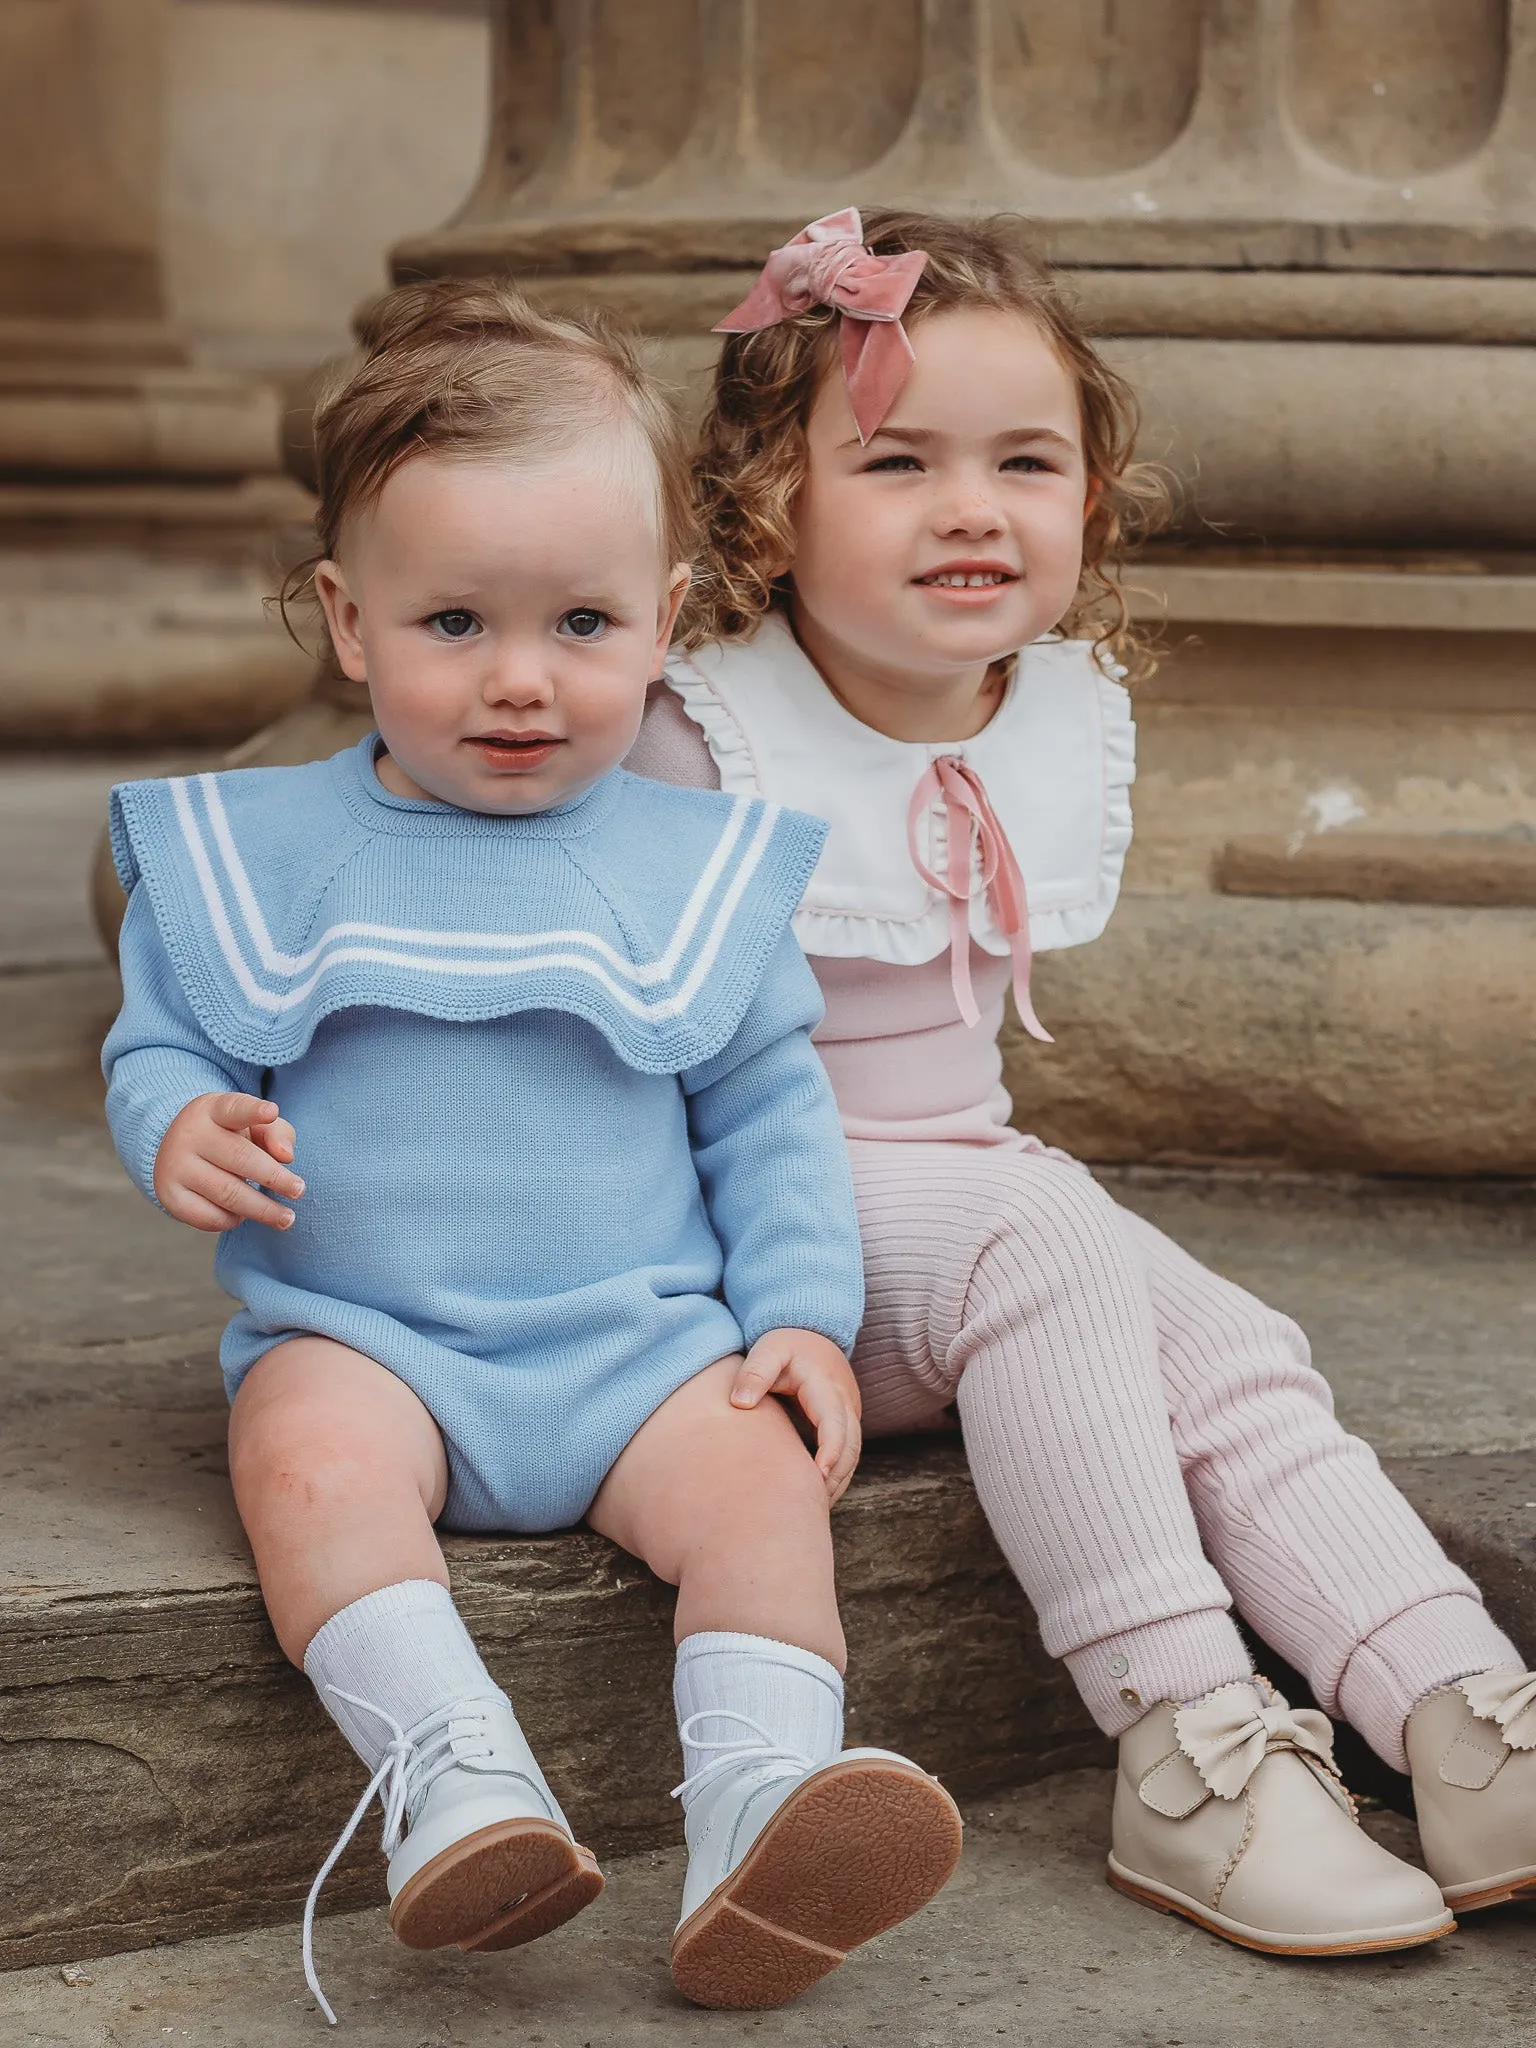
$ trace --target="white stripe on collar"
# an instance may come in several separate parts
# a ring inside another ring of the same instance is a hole
[[[632,1015],[654,1022],[683,1015],[705,981],[741,900],[766,852],[781,808],[739,795],[663,954],[648,962],[630,961],[599,934],[573,930],[515,933],[444,932],[348,922],[331,926],[305,954],[287,954],[275,946],[242,861],[212,775],[170,781],[178,822],[218,946],[240,990],[252,1006],[276,1015],[302,1005],[327,973],[346,963],[367,961],[431,974],[499,978],[561,967],[589,975]],[[245,955],[192,800],[194,786],[202,799],[235,907],[260,969],[289,986],[276,990],[262,986]],[[698,943],[689,971],[672,993],[653,997],[637,991],[672,981],[696,938]],[[704,915],[734,860],[734,867],[705,928]],[[744,847],[739,846],[749,815],[756,810],[756,825]],[[442,954],[406,949],[445,948]],[[480,948],[483,958],[462,957]],[[496,959],[496,952],[522,957]]]

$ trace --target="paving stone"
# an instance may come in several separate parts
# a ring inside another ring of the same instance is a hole
[[[1085,1769],[967,1806],[967,1845],[957,1878],[927,1911],[867,1948],[794,2006],[764,2014],[707,2013],[686,2005],[670,1987],[665,1958],[681,1885],[682,1857],[676,1847],[608,1862],[608,1891],[584,1916],[532,1947],[489,1958],[407,1952],[391,1941],[379,1911],[326,1918],[315,1937],[322,1980],[340,2019],[339,2037],[372,2048],[482,2048],[515,2040],[542,2048],[632,2048],[658,2042],[733,2048],[981,2048],[1046,2042],[1065,2048],[1226,2048],[1259,2040],[1268,2048],[1512,2048],[1530,2041],[1530,1961],[1536,1950],[1536,1905],[1476,1916],[1446,1940],[1406,1955],[1338,1962],[1282,1962],[1233,1949],[1187,1924],[1134,1905],[1109,1889],[1102,1878],[1111,1781],[1107,1772]],[[0,1978],[0,2037],[15,2048],[290,2048],[328,2033],[302,1979],[297,1929],[286,1927],[80,1962],[87,1984],[67,1985],[55,1966]],[[1413,1854],[1412,1830],[1393,1815],[1372,1815],[1366,1825],[1398,1853]]]

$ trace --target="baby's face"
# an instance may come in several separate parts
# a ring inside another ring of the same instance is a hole
[[[348,676],[367,683],[387,754],[378,764],[379,777],[392,792],[489,813],[536,813],[577,797],[624,759],[639,728],[648,682],[659,673],[688,574],[661,564],[649,453],[616,426],[603,443],[539,460],[416,456],[391,475],[377,500],[348,524],[335,562],[324,564],[315,577],[339,657]]]
[[[881,429],[861,448],[840,372],[826,378],[808,419],[809,469],[796,509],[795,606],[843,656],[867,669],[936,680],[1007,655],[1057,625],[1071,604],[1080,576],[1087,491],[1077,391],[1073,380],[1035,324],[1011,312],[963,309],[929,316],[911,328],[915,365]]]

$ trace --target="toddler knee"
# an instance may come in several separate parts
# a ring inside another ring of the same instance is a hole
[[[298,1400],[267,1403],[244,1419],[230,1434],[230,1477],[236,1492],[259,1488],[265,1496],[283,1495],[308,1508],[343,1502],[377,1485],[376,1461],[370,1456],[366,1440],[342,1425],[327,1405]]]

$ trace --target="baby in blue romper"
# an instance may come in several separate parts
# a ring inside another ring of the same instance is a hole
[[[827,1515],[858,1460],[858,1394],[847,1360],[863,1305],[858,1231],[836,1110],[808,1035],[822,1004],[788,923],[821,848],[821,824],[756,800],[643,782],[621,768],[667,647],[693,553],[685,443],[627,344],[599,326],[542,315],[506,288],[448,282],[393,292],[373,315],[363,360],[320,408],[316,591],[342,669],[369,687],[378,730],[328,762],[124,785],[112,796],[112,846],[129,901],[121,945],[125,1003],[104,1048],[111,1126],[125,1167],[170,1216],[221,1235],[215,1271],[240,1305],[222,1341],[233,1484],[276,1634],[361,1758],[370,1780],[305,1912],[305,1966],[317,1999],[310,1935],[318,1887],[376,1794],[383,1800],[392,1928],[413,1947],[505,1948],[549,1932],[602,1887],[453,1605],[435,1529],[544,1531],[585,1519],[678,1587],[676,1689],[689,1863],[671,1963],[678,1987],[703,2005],[756,2008],[786,2001],[935,1893],[959,1854],[959,1816],[935,1780],[890,1752],[842,1749],[843,1663]]]

